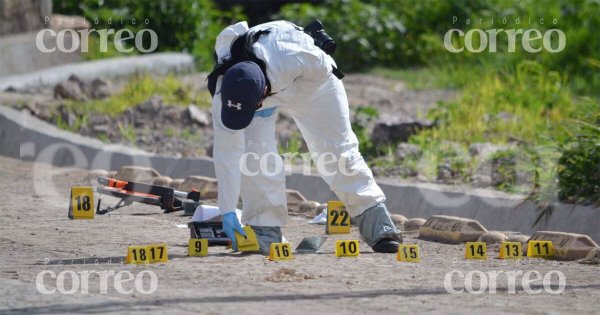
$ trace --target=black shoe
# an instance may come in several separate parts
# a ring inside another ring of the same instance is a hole
[[[399,243],[396,241],[392,239],[388,238],[384,238],[380,240],[371,248],[376,252],[381,253],[397,253],[398,251]]]

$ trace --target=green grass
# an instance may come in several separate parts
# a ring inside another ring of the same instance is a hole
[[[505,179],[496,187],[502,191],[534,194],[539,198],[557,197],[558,160],[561,156],[561,145],[573,129],[568,122],[576,116],[580,107],[581,99],[573,95],[564,77],[554,71],[550,71],[538,63],[526,61],[519,64],[514,70],[502,72],[490,71],[480,68],[469,74],[460,70],[453,72],[448,68],[399,70],[375,69],[371,72],[390,78],[406,80],[414,88],[428,89],[433,88],[462,87],[460,96],[457,100],[440,104],[427,115],[436,122],[437,126],[419,133],[410,138],[409,142],[419,146],[424,153],[418,161],[408,159],[402,162],[403,168],[416,169],[431,181],[437,178],[439,165],[446,163],[450,165],[459,180],[468,183],[481,162],[478,157],[471,157],[467,150],[472,143],[489,142],[500,145],[518,143],[515,149],[496,153],[490,158],[497,164],[498,178]],[[389,148],[365,150],[367,158],[372,160],[371,165],[387,167],[399,162],[389,157],[383,157]],[[447,84],[447,80],[455,80],[459,83]],[[517,178],[515,171],[527,179]]]
[[[129,125],[125,126],[119,123],[118,128],[120,133],[123,138],[124,139],[128,141],[129,143],[134,145],[136,143],[137,137],[135,130],[132,125]]]
[[[433,65],[428,67],[400,69],[402,68],[391,68],[375,67],[368,71],[369,73],[391,79],[404,81],[409,88],[418,90],[437,89],[461,89],[477,81],[482,77],[490,73],[501,73],[507,71],[499,71],[493,68],[489,65],[471,65],[456,64],[441,66]]]
[[[141,74],[134,77],[124,86],[122,90],[105,99],[85,101],[67,101],[66,104],[70,109],[84,116],[89,113],[100,113],[109,115],[114,117],[122,113],[128,108],[135,106],[147,100],[155,95],[162,97],[164,103],[170,105],[177,105],[186,106],[190,104],[194,104],[205,108],[210,105],[210,96],[207,91],[195,91],[190,87],[183,84],[175,75],[171,74],[164,77],[156,77]]]

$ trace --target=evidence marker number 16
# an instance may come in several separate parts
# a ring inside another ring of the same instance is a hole
[[[94,219],[94,195],[92,187],[71,187],[70,200],[68,214],[69,219]]]
[[[269,260],[274,261],[291,260],[293,259],[293,255],[291,251],[291,248],[290,243],[272,243],[270,246],[269,256]]]

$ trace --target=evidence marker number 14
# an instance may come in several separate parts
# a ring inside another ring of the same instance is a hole
[[[487,246],[486,242],[466,242],[465,253],[465,258],[468,259],[479,259],[486,260],[487,258]]]

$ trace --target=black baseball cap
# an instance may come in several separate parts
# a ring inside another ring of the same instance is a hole
[[[258,105],[262,98],[266,84],[265,76],[260,68],[256,63],[249,61],[245,61],[236,64],[226,71],[223,78],[221,88],[221,98],[222,104],[221,115],[221,119],[224,125],[229,129],[238,130],[246,128],[252,120]]]

